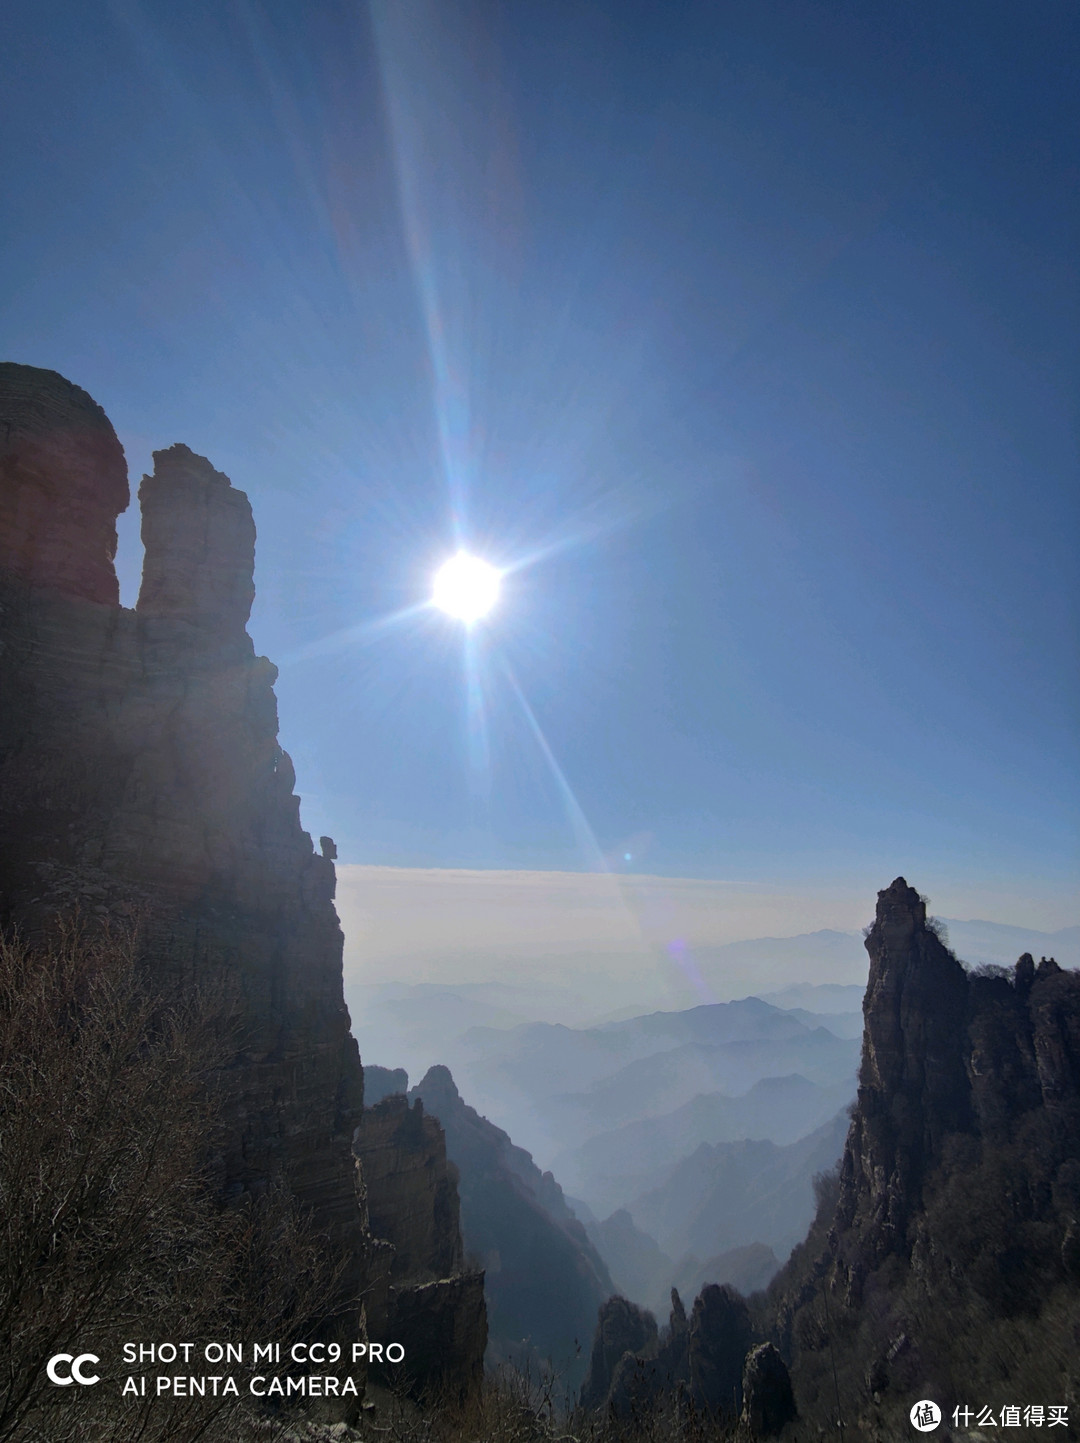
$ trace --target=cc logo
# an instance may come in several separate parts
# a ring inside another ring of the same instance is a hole
[[[66,1353],[60,1353],[50,1358],[47,1364],[47,1374],[51,1382],[59,1386],[68,1386],[75,1383],[86,1386],[97,1384],[100,1380],[97,1375],[85,1376],[82,1370],[84,1364],[96,1364],[100,1361],[97,1355],[86,1353],[76,1356]],[[61,1371],[62,1364],[71,1364],[66,1377]]]

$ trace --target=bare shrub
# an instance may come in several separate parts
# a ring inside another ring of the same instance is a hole
[[[86,938],[73,926],[62,930],[51,945],[34,947],[0,938],[0,1440],[183,1442],[220,1435],[236,1402],[121,1397],[124,1374],[144,1371],[121,1361],[124,1342],[287,1340],[316,1326],[322,1299],[333,1294],[333,1278],[324,1243],[310,1232],[284,1187],[269,1187],[263,1197],[222,1209],[211,1172],[217,1134],[217,1077],[229,1054],[228,1028],[212,998],[194,995],[163,998],[140,978],[132,938]],[[98,1354],[99,1386],[59,1388],[48,1381],[44,1364],[54,1353]],[[198,1362],[175,1372],[227,1372]],[[236,1417],[227,1436],[239,1437]]]

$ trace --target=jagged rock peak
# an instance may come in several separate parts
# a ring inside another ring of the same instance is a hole
[[[228,477],[181,443],[154,453],[154,475],[143,477],[139,495],[142,511],[142,538],[145,549],[142,582],[137,608],[141,614],[170,617],[216,627],[226,632],[244,630],[254,598],[254,559],[256,532],[248,497],[232,486]]]
[[[449,1068],[442,1064],[437,1064],[430,1067],[415,1091],[427,1094],[430,1108],[437,1116],[439,1112],[438,1102],[444,1099],[450,1102],[459,1101],[460,1095]]]
[[[926,900],[900,875],[888,887],[879,892],[876,911],[876,922],[881,925],[918,926],[926,923]]]
[[[970,1127],[970,1087],[960,1040],[966,1032],[969,995],[967,974],[927,920],[925,899],[900,876],[878,895],[876,918],[865,940],[871,966],[864,1001],[865,1024],[859,1082],[859,1106],[844,1159],[840,1213],[844,1219],[874,1216],[878,1247],[888,1251],[902,1239],[908,1216],[919,1204],[924,1175],[945,1134]]]
[[[1007,1336],[1010,1385],[1018,1394],[1070,1378],[1079,1336],[1061,1321],[1080,1317],[1075,1288],[1080,1275],[1077,1223],[1080,1213],[1080,973],[1024,953],[1011,976],[1003,968],[966,970],[948,949],[918,894],[900,877],[879,894],[877,917],[865,940],[871,963],[858,1097],[842,1161],[835,1211],[825,1190],[810,1236],[771,1286],[778,1335],[809,1430],[826,1432],[836,1413],[817,1383],[831,1372],[833,1355],[850,1359],[845,1410],[872,1395],[874,1418],[864,1412],[857,1435],[872,1438],[901,1436],[912,1397],[990,1392],[1002,1376],[1001,1352],[986,1339]]]
[[[764,1342],[751,1349],[746,1358],[742,1383],[744,1400],[742,1419],[743,1428],[754,1438],[774,1437],[797,1416],[790,1376],[782,1356],[771,1342]]]
[[[122,447],[103,409],[84,391],[54,371],[8,362],[0,363],[0,573],[78,599],[118,606],[119,592],[113,562],[117,546],[116,517],[129,503],[127,468]]]
[[[207,458],[192,451],[186,444],[176,443],[171,446],[153,452],[155,478],[170,482],[181,483],[186,480],[224,488],[231,488],[230,478],[222,472],[216,470]]]
[[[628,1354],[632,1361],[639,1355],[650,1355],[656,1345],[658,1333],[655,1319],[649,1311],[616,1294],[609,1298],[600,1308],[592,1349],[589,1368],[580,1396],[581,1407],[598,1410],[608,1402],[619,1363]]]

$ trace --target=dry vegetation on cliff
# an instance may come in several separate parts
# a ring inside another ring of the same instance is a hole
[[[1080,1391],[1080,975],[1024,954],[1012,972],[984,968],[968,973],[943,943],[921,897],[900,878],[879,894],[877,918],[866,939],[871,962],[859,1096],[839,1176],[824,1181],[811,1233],[771,1284],[757,1326],[773,1329],[790,1366],[801,1413],[823,1427],[840,1416],[864,1438],[890,1437],[918,1397],[933,1397],[949,1416],[955,1406],[1063,1405],[1075,1419]]]
[[[125,1442],[225,1437],[229,1408],[200,1399],[167,1403],[120,1396],[122,1343],[170,1338],[286,1339],[314,1323],[332,1282],[322,1245],[307,1232],[291,1199],[271,1187],[259,1201],[225,1210],[218,1204],[212,1159],[217,1136],[215,1076],[224,1048],[219,1015],[198,996],[165,1000],[142,984],[130,941],[87,940],[71,927],[45,948],[0,940],[0,1440]],[[102,1383],[93,1389],[58,1389],[47,1381],[44,1362],[56,1352],[98,1354]]]
[[[713,1417],[696,1408],[686,1399],[666,1399],[636,1407],[623,1414],[567,1408],[558,1379],[540,1378],[503,1366],[463,1405],[421,1411],[405,1399],[377,1394],[377,1407],[356,1427],[355,1436],[367,1443],[529,1443],[726,1443],[740,1436],[748,1443],[749,1434],[740,1432],[733,1418]]]

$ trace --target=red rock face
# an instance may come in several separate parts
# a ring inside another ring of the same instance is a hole
[[[117,606],[118,586],[113,563],[117,544],[116,517],[130,503],[126,463],[119,441],[103,410],[85,392],[56,373],[13,363],[0,363],[0,572],[74,598]]]

